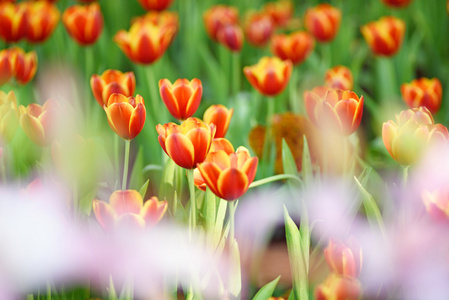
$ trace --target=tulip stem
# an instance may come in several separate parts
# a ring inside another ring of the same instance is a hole
[[[240,59],[240,54],[239,52],[236,52],[232,53],[232,59],[233,67],[232,65],[233,70],[232,87],[232,95],[234,98],[234,102],[236,101],[235,97],[236,97],[239,91],[240,87],[240,78],[241,74]]]
[[[146,66],[145,69],[147,78],[147,82],[149,89],[151,107],[153,112],[153,119],[155,124],[159,124],[159,120],[158,115],[160,114],[159,109],[159,98],[157,90],[157,86],[158,84],[156,81],[153,68],[152,66]]]
[[[235,201],[231,201],[228,203],[229,209],[229,221],[230,227],[229,238],[229,242],[231,243],[233,242],[235,237],[234,236],[235,220],[234,215],[235,217]],[[236,201],[238,201],[237,199]]]
[[[130,142],[130,140],[125,140],[125,147],[124,162],[123,175],[122,186],[122,190],[126,190],[127,188],[128,167],[129,163]]]
[[[192,234],[196,227],[196,202],[195,195],[194,176],[193,169],[191,170],[187,170],[187,175],[189,188],[190,198],[190,224],[189,228],[190,234]]]
[[[299,113],[300,111],[297,94],[297,72],[298,74],[297,68],[294,67],[292,73],[289,84],[289,90],[290,110],[295,113]]]
[[[264,140],[263,157],[262,159],[265,163],[265,175],[267,176],[270,160],[270,148],[272,136],[271,135],[272,120],[272,116],[274,112],[274,107],[275,103],[274,101],[274,97],[268,97],[267,100],[267,108],[266,123],[265,142]]]
[[[408,170],[409,166],[403,166],[402,169],[402,183],[403,187],[407,187],[406,186],[408,179]]]

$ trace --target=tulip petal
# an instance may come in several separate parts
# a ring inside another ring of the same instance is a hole
[[[204,128],[196,128],[187,132],[186,136],[191,142],[194,146],[194,161],[195,163],[199,163],[203,162],[206,157],[206,156],[210,149],[212,139],[210,135],[210,132]]]
[[[141,209],[143,205],[143,200],[141,196],[137,191],[133,190],[127,190],[123,191],[119,190],[112,193],[109,200],[110,204],[113,208],[118,216],[122,216],[123,214],[134,213],[139,214]]]
[[[144,126],[146,117],[146,111],[145,106],[141,103],[139,103],[133,111],[130,119],[129,126],[129,135],[130,133],[129,139],[133,139],[134,138],[140,133]]]
[[[198,169],[200,172],[207,186],[213,193],[219,197],[221,197],[221,194],[218,189],[217,184],[219,176],[220,176],[221,170],[218,166],[213,163],[206,162],[204,163],[198,164]]]
[[[117,221],[117,228],[134,229],[143,229],[145,226],[145,221],[140,215],[133,213],[128,213],[119,217]]]
[[[194,168],[195,150],[191,140],[184,135],[180,133],[173,133],[166,138],[165,144],[165,148],[167,153],[173,160],[176,164],[184,168],[189,169]]]
[[[93,199],[93,210],[96,217],[100,225],[105,229],[112,229],[114,226],[116,218],[116,215],[113,208],[107,203],[103,201],[100,201],[95,199],[94,201]]]
[[[130,135],[129,130],[129,124],[132,113],[134,109],[129,103],[114,103],[109,106],[104,108],[106,112],[110,127],[115,133],[124,139],[128,140]],[[119,94],[112,94],[111,99],[115,95]]]
[[[45,146],[45,134],[44,129],[42,125],[37,118],[32,116],[28,114],[25,114],[21,116],[20,121],[21,126],[26,135],[36,144],[41,146]]]
[[[258,158],[256,157],[252,157],[245,162],[241,169],[247,176],[248,180],[248,184],[250,184],[253,182],[256,175],[258,163]]]
[[[189,98],[185,108],[185,114],[184,118],[187,118],[192,116],[197,110],[200,104],[202,96],[202,92],[203,90],[202,85],[199,85],[194,91]]]
[[[358,106],[358,102],[354,99],[350,99],[346,100],[342,100],[338,101],[334,108],[335,111],[338,116],[342,126],[342,131],[345,135],[349,135],[353,133],[353,126],[352,126],[355,114],[356,111]]]
[[[242,196],[246,191],[249,185],[247,175],[241,171],[233,168],[229,168],[221,173],[218,179],[217,183],[218,189],[222,198],[226,200],[235,200]]]
[[[167,209],[168,205],[167,206],[167,201],[158,201],[157,197],[152,197],[146,201],[140,213],[140,216],[144,219],[147,226],[151,226],[154,225],[160,221],[165,213]]]

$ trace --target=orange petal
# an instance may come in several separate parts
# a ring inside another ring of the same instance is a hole
[[[196,128],[187,132],[186,136],[190,140],[193,145],[194,149],[194,162],[196,163],[200,163],[204,161],[208,152],[209,152],[212,139],[211,140],[210,133],[206,129],[202,128]]]
[[[129,213],[134,213],[139,214],[141,209],[143,205],[143,200],[141,196],[137,191],[133,190],[125,190],[123,191],[119,190],[112,193],[109,200],[110,204],[113,208],[118,216]]]
[[[116,219],[116,215],[113,208],[107,203],[103,201],[100,201],[95,199],[94,201],[93,199],[93,210],[96,217],[100,225],[105,229],[112,229],[114,226]]]
[[[182,167],[187,169],[191,169],[195,167],[194,163],[195,151],[194,147],[190,139],[184,135],[180,133],[175,133],[170,135],[166,138],[165,145],[166,150],[167,154],[171,157],[176,164]]]
[[[152,197],[146,201],[140,213],[140,215],[145,221],[147,226],[151,226],[154,225],[160,221],[165,213],[167,209],[168,205],[167,201],[159,201],[156,197]]]
[[[133,139],[134,138],[140,133],[144,126],[146,117],[146,111],[145,106],[141,103],[139,103],[132,113],[129,124],[129,135],[130,133],[129,139]]]
[[[218,179],[217,183],[218,189],[222,198],[226,200],[235,200],[242,196],[246,191],[249,185],[247,175],[241,171],[233,168],[229,168],[221,173]]]
[[[106,112],[111,129],[118,135],[124,139],[128,140],[130,136],[129,127],[130,119],[134,109],[129,103],[114,103],[109,106],[104,108]],[[110,96],[110,101],[113,96],[119,94],[114,94]]]
[[[200,171],[201,175],[206,183],[207,187],[216,195],[221,198],[221,195],[218,189],[217,184],[219,176],[220,176],[221,170],[218,166],[212,163],[206,162],[204,163],[198,164],[198,170]]]
[[[145,226],[145,221],[140,215],[133,213],[126,213],[128,214],[124,214],[118,218],[117,223],[117,227],[122,229],[123,228],[132,230],[135,229],[143,229]]]

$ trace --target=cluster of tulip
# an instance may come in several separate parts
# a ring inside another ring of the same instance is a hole
[[[26,84],[32,80],[37,70],[37,54],[33,51],[26,53],[20,48],[16,47],[5,49],[0,51],[0,86],[8,82],[13,78],[20,84]]]

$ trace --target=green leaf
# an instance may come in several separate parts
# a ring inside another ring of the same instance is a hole
[[[211,244],[213,239],[214,233],[215,222],[216,214],[216,197],[212,191],[211,191],[208,187],[206,191],[205,204],[205,226],[207,233],[207,241]]]
[[[282,162],[283,166],[284,174],[289,174],[293,175],[298,176],[298,172],[296,167],[296,163],[294,158],[287,143],[286,143],[285,139],[282,139]]]
[[[149,179],[147,179],[147,180],[142,186],[139,191],[139,193],[144,200],[145,198],[145,197],[148,187],[149,183]]]
[[[239,296],[241,292],[241,287],[242,283],[241,280],[241,276],[240,257],[238,244],[236,240],[231,241],[230,255],[231,254],[231,262],[230,284],[230,292],[234,297],[239,298],[241,298]]]
[[[143,161],[143,148],[141,145],[138,152],[135,160],[133,166],[131,174],[129,183],[129,187],[135,189],[142,186],[144,183],[142,172],[144,164]]]
[[[84,195],[80,200],[79,205],[79,211],[89,216],[92,210],[92,203],[95,197],[96,193],[96,189],[94,189]]]
[[[253,298],[253,300],[265,300],[271,297],[278,283],[281,276],[278,276],[278,277],[261,288]]]
[[[307,187],[309,183],[310,183],[313,177],[313,172],[311,158],[309,149],[307,139],[305,135],[303,135],[303,142],[302,165],[302,177],[304,182]]]
[[[172,199],[174,194],[174,184],[175,168],[176,166],[172,159],[168,159],[165,164],[163,170],[161,183],[159,191],[159,199]],[[173,202],[170,208],[170,201],[169,203],[169,208],[173,209],[174,204]]]

